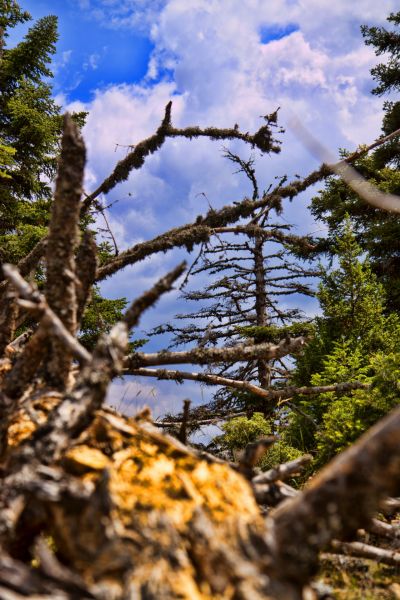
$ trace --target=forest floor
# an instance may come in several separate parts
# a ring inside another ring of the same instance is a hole
[[[332,596],[327,596],[326,599],[331,598],[335,600],[400,600],[400,568],[379,564],[371,560],[347,557],[337,555],[327,554],[322,558],[320,570],[317,581],[332,589]]]

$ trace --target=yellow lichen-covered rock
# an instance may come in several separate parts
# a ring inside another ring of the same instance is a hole
[[[69,491],[58,501],[47,502],[46,534],[54,541],[58,558],[76,571],[101,596],[104,588],[104,598],[168,598],[195,599],[266,598],[267,572],[268,565],[253,548],[262,544],[265,527],[251,489],[246,480],[224,462],[202,457],[173,438],[164,435],[149,422],[126,418],[106,409],[97,412],[89,425],[65,452],[58,467],[68,489],[87,490],[80,500],[75,500]],[[10,432],[12,445],[19,443],[38,426],[22,409]],[[42,397],[41,419],[45,418],[50,406],[54,406],[55,397]],[[243,585],[247,591],[237,595]]]

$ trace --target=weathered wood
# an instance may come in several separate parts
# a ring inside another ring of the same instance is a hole
[[[46,297],[50,307],[60,319],[69,333],[75,334],[77,326],[77,302],[75,253],[79,240],[78,226],[84,169],[86,157],[85,147],[78,128],[67,113],[64,118],[64,127],[60,159],[47,245],[46,264]],[[50,340],[50,349],[46,364],[47,378],[49,382],[56,387],[65,388],[71,363],[71,353],[57,340]]]

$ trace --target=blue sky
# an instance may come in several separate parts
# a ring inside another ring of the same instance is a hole
[[[154,132],[162,117],[165,104],[173,98],[173,120],[179,127],[190,124],[228,126],[238,123],[244,131],[258,129],[261,116],[280,107],[281,122],[286,128],[291,117],[295,116],[336,155],[338,147],[353,149],[359,144],[372,142],[380,133],[382,99],[369,94],[373,84],[369,72],[377,60],[371,48],[364,45],[360,31],[361,23],[383,25],[388,14],[398,9],[396,0],[360,0],[356,2],[316,0],[20,0],[21,6],[30,11],[35,18],[48,14],[59,16],[60,39],[55,60],[54,92],[59,103],[68,110],[86,110],[90,113],[84,131],[89,157],[85,186],[89,192],[111,171],[115,162],[127,152],[123,145],[133,144]],[[108,203],[117,201],[109,211],[108,217],[121,249],[155,236],[167,228],[188,222],[211,205],[216,208],[249,194],[247,182],[242,177],[232,175],[232,165],[222,158],[221,145],[207,141],[169,140],[158,154],[151,157],[142,169],[103,199]],[[127,382],[119,381],[111,388],[110,397],[117,404],[123,396],[134,405],[146,400],[159,411],[179,409],[185,396],[200,402],[208,393],[191,383],[177,388],[174,383],[153,381]],[[125,270],[103,284],[103,292],[110,297],[123,295],[131,300],[183,257],[184,252],[171,252],[151,259]],[[261,188],[266,188],[277,175],[306,174],[317,166],[288,128],[280,156],[256,156],[256,166]],[[285,206],[284,218],[295,225],[295,232],[312,232],[321,227],[313,221],[306,208],[312,191]],[[145,329],[183,309],[176,291],[161,300],[156,311],[149,311],[141,325]],[[230,142],[229,148],[247,158],[251,152],[239,142]],[[303,304],[307,312],[315,311],[315,304]],[[162,343],[152,340],[150,349],[160,348]]]

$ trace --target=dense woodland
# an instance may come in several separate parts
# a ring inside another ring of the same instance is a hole
[[[317,140],[310,141],[321,157],[321,166],[304,178],[283,178],[260,190],[252,150],[267,155],[285,151],[278,111],[265,116],[257,132],[242,132],[237,125],[177,128],[173,123],[173,102],[160,109],[160,124],[154,134],[132,147],[95,191],[84,191],[85,145],[81,133],[87,114],[63,114],[52,98],[51,61],[57,40],[57,18],[50,16],[33,23],[23,41],[12,47],[7,44],[10,29],[31,19],[14,0],[0,0],[0,350],[0,477],[0,598],[147,598],[287,599],[344,597],[399,598],[400,427],[399,390],[400,357],[400,174],[400,102],[395,99],[400,86],[400,13],[389,15],[387,29],[362,25],[363,38],[383,60],[372,71],[374,94],[387,95],[382,116],[382,136],[327,162]],[[207,138],[226,145],[231,140],[242,140],[243,156],[223,147],[226,158],[248,182],[250,194],[121,252],[97,229],[97,215],[105,210],[100,199],[139,169],[170,138]],[[197,381],[213,390],[210,402],[197,407],[186,400],[181,412],[154,422],[148,409],[128,418],[104,404],[109,383],[121,376]],[[101,282],[130,265],[175,248],[186,248],[189,257],[129,305],[125,298],[107,299],[101,296]],[[355,572],[366,558],[386,568],[384,583],[358,593],[347,588],[343,597],[315,576],[322,564],[334,573],[336,563]],[[160,352],[149,352],[135,333],[143,313],[174,286],[179,286],[188,311],[146,333],[160,341]],[[310,188],[312,216],[327,227],[325,237],[297,236],[284,218],[285,202]],[[223,431],[206,446],[192,443],[192,434],[207,424],[218,424]],[[321,309],[318,317],[305,317],[301,309],[303,296],[317,297]],[[285,309],[289,297],[299,308]],[[299,131],[307,146],[311,134]]]

